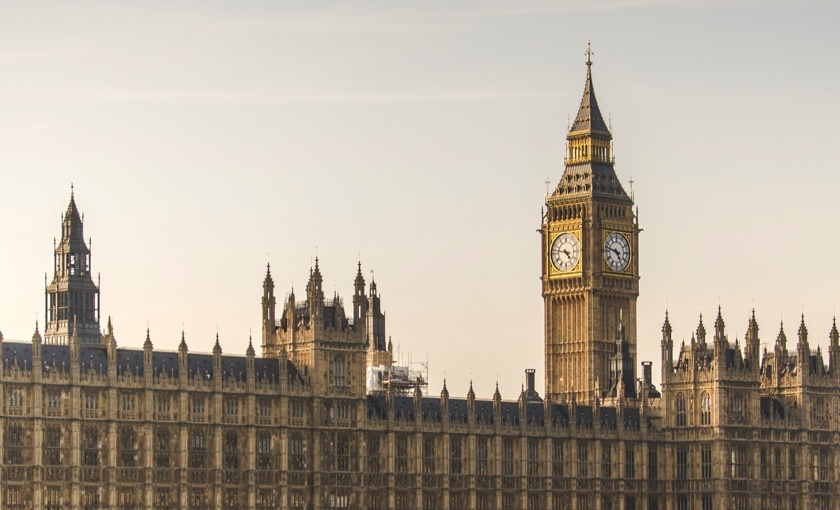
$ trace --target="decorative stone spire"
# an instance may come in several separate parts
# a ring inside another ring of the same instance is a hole
[[[702,313],[700,313],[698,326],[696,330],[696,340],[701,344],[705,344],[706,335],[706,331],[703,322],[703,318]]]
[[[246,356],[253,358],[255,355],[255,351],[252,343],[252,339],[250,335],[249,336],[249,342],[248,346],[246,350]]]
[[[218,331],[216,334],[214,347],[213,348],[213,354],[216,355],[221,356],[222,352],[222,349],[220,345],[219,336]]]
[[[444,378],[443,382],[443,386],[441,394],[441,399],[444,400],[448,400],[449,398],[449,393],[447,388],[446,379]]]
[[[262,330],[262,342],[263,354],[265,355],[267,351],[270,352],[276,343],[276,301],[274,293],[274,284],[270,269],[270,264],[267,263],[266,275],[263,284],[264,293],[261,301],[262,307],[262,317],[263,321]]]
[[[784,329],[783,320],[780,323],[780,330],[777,336],[776,343],[776,349],[783,354],[787,352],[787,341]]]
[[[353,308],[353,319],[355,327],[363,327],[364,318],[367,310],[367,299],[365,295],[365,288],[366,284],[362,272],[360,260],[358,264],[357,272],[354,283]]]
[[[40,346],[42,339],[39,329],[38,321],[36,319],[34,334],[33,332],[32,339],[32,343],[35,344],[37,343]],[[2,334],[0,331],[0,346],[2,346],[2,341],[3,339]]]
[[[146,337],[144,343],[144,347],[143,345],[144,350],[152,350],[153,346],[152,342],[150,338],[150,330],[147,326],[147,332]]]
[[[468,392],[467,396],[468,400],[473,401],[475,400],[475,394],[473,388],[473,382],[471,378]]]
[[[832,327],[829,334],[829,372],[836,378],[834,379],[840,378],[840,369],[838,369],[838,363],[840,363],[840,334],[838,331],[836,324],[836,318],[833,318]]]
[[[810,350],[808,342],[808,332],[804,320],[804,313],[801,317],[801,322],[798,331],[798,350],[806,354],[810,355]]]
[[[760,359],[760,341],[758,333],[759,329],[755,316],[755,311],[753,308],[748,324],[747,331],[745,337],[745,353],[751,370],[756,370],[760,368],[759,357]]]
[[[324,295],[322,287],[323,281],[319,266],[319,260],[316,255],[314,269],[311,270],[309,280],[307,286],[307,304],[310,310],[311,318],[310,327],[318,328],[324,325],[322,320],[316,318],[322,317],[323,313],[324,299]]]
[[[188,351],[188,347],[185,341],[185,333],[183,329],[182,330],[181,340],[178,348],[179,352],[180,353],[184,353],[185,355]]]
[[[726,340],[725,333],[725,324],[722,318],[722,313],[721,308],[722,307],[718,306],[718,313],[715,322],[715,342],[723,342]]]
[[[672,328],[669,319],[669,311],[666,309],[664,322],[662,328],[661,352],[662,358],[662,368],[664,372],[666,369],[670,370],[673,366],[673,351]]]

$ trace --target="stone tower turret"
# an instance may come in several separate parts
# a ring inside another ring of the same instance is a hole
[[[569,393],[576,393],[580,403],[590,403],[596,395],[596,381],[610,381],[610,362],[615,350],[614,335],[618,328],[619,313],[622,309],[629,357],[636,358],[636,301],[639,293],[638,226],[632,197],[625,192],[615,172],[612,150],[612,135],[600,111],[593,87],[591,51],[587,50],[586,79],[580,107],[568,134],[564,173],[552,194],[548,196],[540,230],[542,241],[542,291],[545,314],[545,338],[546,398],[560,402]],[[627,378],[635,382],[635,366]]]
[[[101,345],[101,335],[99,323],[100,303],[99,289],[92,279],[91,272],[91,252],[84,240],[83,229],[83,222],[76,205],[72,189],[70,203],[62,218],[62,231],[61,240],[54,248],[54,274],[52,282],[45,288],[45,327],[44,340],[46,344],[68,344],[71,336],[77,334],[81,345]]]

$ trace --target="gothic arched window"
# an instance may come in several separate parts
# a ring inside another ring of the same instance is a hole
[[[685,397],[682,393],[678,393],[676,397],[675,405],[676,409],[676,426],[683,427],[687,425],[687,421],[686,410],[687,409]]]
[[[333,360],[332,366],[332,370],[333,386],[338,387],[346,387],[346,378],[345,361],[343,356],[337,355]]]
[[[703,392],[701,396],[701,425],[711,425],[711,398],[707,392]]]
[[[118,439],[119,457],[120,467],[135,467],[137,459],[137,450],[136,445],[137,439],[134,427],[130,426],[125,426],[120,429]]]
[[[733,398],[733,417],[736,422],[745,422],[747,414],[746,412],[745,397],[740,393],[736,393]]]
[[[224,437],[224,447],[223,466],[225,470],[239,470],[239,463],[240,443],[238,434],[233,431],[227,431]]]
[[[195,430],[190,433],[189,454],[189,467],[193,469],[202,469],[207,467],[207,440],[205,432],[201,430]]]
[[[814,425],[823,426],[825,421],[827,420],[826,405],[825,399],[822,397],[818,397],[813,401],[812,414],[812,420],[814,421]]]
[[[5,463],[9,465],[19,465],[24,463],[23,455],[24,439],[24,430],[22,425],[18,424],[11,424],[6,426],[4,442],[5,442]]]
[[[154,444],[154,459],[156,468],[167,468],[171,467],[171,457],[170,457],[172,448],[171,441],[172,436],[169,430],[165,428],[159,428],[156,432]]]
[[[82,450],[83,454],[82,463],[83,466],[96,467],[100,465],[100,456],[101,446],[99,438],[99,431],[94,427],[89,427],[84,430],[82,438]]]

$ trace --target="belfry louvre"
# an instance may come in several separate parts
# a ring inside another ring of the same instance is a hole
[[[689,343],[674,348],[667,311],[661,334],[662,391],[652,386],[652,363],[646,361],[637,379],[636,301],[639,294],[639,228],[632,198],[624,191],[613,166],[612,136],[598,108],[589,59],[581,107],[569,132],[564,174],[546,200],[541,226],[542,292],[545,303],[545,396],[535,392],[535,370],[526,370],[527,385],[516,400],[503,400],[497,388],[491,398],[451,397],[444,383],[440,396],[423,395],[421,381],[398,380],[375,282],[366,283],[359,264],[349,311],[339,295],[327,300],[317,258],[303,296],[290,292],[278,308],[269,267],[263,285],[260,357],[250,342],[244,356],[223,354],[217,338],[212,354],[191,353],[183,335],[177,352],[155,350],[149,332],[141,348],[120,348],[110,319],[100,328],[98,285],[92,280],[90,250],[83,237],[83,224],[72,193],[55,250],[54,280],[46,287],[44,331],[23,342],[0,339],[0,446],[0,503],[5,509],[189,509],[700,510],[723,509],[823,510],[840,508],[837,477],[840,467],[840,336],[834,324],[828,327],[828,364],[819,349],[811,350],[804,318],[798,327],[796,347],[789,349],[784,328],[779,329],[773,350],[760,352],[759,330],[753,313],[742,341],[729,338],[719,309],[708,339],[702,315]]]

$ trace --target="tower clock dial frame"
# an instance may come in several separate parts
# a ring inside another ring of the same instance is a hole
[[[631,245],[626,235],[620,232],[610,232],[607,236],[604,242],[604,261],[608,269],[615,272],[623,272],[629,267],[632,254]]]
[[[571,272],[580,267],[581,253],[581,244],[578,235],[572,232],[562,232],[552,240],[549,256],[553,269],[562,274]]]

